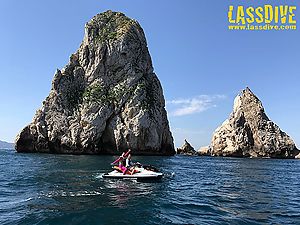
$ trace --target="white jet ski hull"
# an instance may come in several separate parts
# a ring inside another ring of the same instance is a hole
[[[109,173],[107,173],[102,176],[103,178],[120,179],[129,179],[146,180],[150,180],[161,179],[163,176],[163,174],[158,172],[155,172],[147,170],[143,170],[137,173],[131,174],[133,175],[128,174],[124,174],[120,172],[115,170]]]

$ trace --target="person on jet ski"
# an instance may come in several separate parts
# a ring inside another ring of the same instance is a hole
[[[127,170],[127,167],[125,166],[126,164],[126,160],[125,153],[124,151],[120,157],[119,165],[118,165],[121,170],[122,170],[123,174],[125,174]]]
[[[131,154],[129,154],[126,159],[126,167],[129,168],[133,166],[134,165],[131,160]]]
[[[126,165],[125,165],[127,169],[130,173],[131,175],[135,173],[135,167],[134,169],[135,164],[131,161],[131,154],[129,154],[126,159]]]

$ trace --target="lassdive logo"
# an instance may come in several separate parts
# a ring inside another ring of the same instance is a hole
[[[288,5],[280,5],[276,6],[268,5],[253,7],[251,6],[247,7],[240,5],[236,6],[230,5],[228,12],[228,23],[229,21],[228,29],[231,30],[296,30],[297,26],[296,25],[296,6]]]

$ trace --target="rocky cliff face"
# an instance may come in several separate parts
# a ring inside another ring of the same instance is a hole
[[[186,140],[184,140],[184,144],[179,148],[177,148],[177,154],[188,155],[196,155],[197,153],[194,148],[195,147],[192,147],[190,143]]]
[[[246,88],[235,98],[233,111],[229,118],[214,132],[210,147],[207,152],[212,155],[219,156],[253,157],[289,158],[294,158],[299,152],[291,138],[285,133],[274,123],[266,115],[261,101],[253,94],[249,88]]]
[[[75,53],[71,55],[69,63],[61,70],[57,70],[54,77],[50,94],[43,103],[42,108],[37,111],[32,123],[24,128],[16,138],[16,151],[21,152],[39,152],[85,154],[114,154],[131,148],[134,154],[147,154],[170,155],[174,154],[173,138],[169,129],[162,88],[153,68],[144,33],[138,22],[127,17],[121,13],[108,11],[97,15],[85,25],[85,37],[80,47]]]

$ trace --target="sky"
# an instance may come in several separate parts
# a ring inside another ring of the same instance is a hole
[[[62,68],[67,64],[70,55],[78,49],[84,34],[84,25],[96,14],[107,10],[120,11],[139,22],[144,29],[155,72],[160,80],[163,87],[171,130],[178,148],[186,138],[196,149],[210,143],[213,131],[228,117],[232,110],[234,97],[243,89],[248,86],[261,100],[269,117],[294,139],[299,149],[300,145],[300,120],[299,116],[300,106],[299,98],[300,94],[300,40],[299,26],[298,30],[275,31],[245,31],[229,30],[227,14],[229,5],[236,6],[240,5],[257,7],[265,4],[280,5],[296,5],[295,18],[300,27],[300,1],[255,1],[183,0],[148,1],[144,0],[54,0],[34,1],[0,0],[0,7],[0,89],[0,140],[13,142],[18,132],[31,121],[35,113],[49,93],[52,79],[57,68]]]

